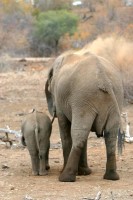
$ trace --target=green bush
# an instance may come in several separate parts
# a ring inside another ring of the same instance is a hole
[[[41,56],[45,55],[45,47],[46,47],[57,53],[60,39],[64,34],[69,33],[71,36],[76,30],[78,21],[78,17],[74,14],[65,10],[58,10],[54,11],[49,11],[41,13],[37,16],[33,32],[32,39],[32,47],[33,51],[35,48],[36,54],[38,51],[39,56]],[[42,47],[43,45],[44,49],[39,47]]]

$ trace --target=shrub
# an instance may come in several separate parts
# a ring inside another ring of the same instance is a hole
[[[52,52],[57,53],[58,51],[59,41],[61,37],[67,33],[69,33],[71,36],[76,30],[78,21],[78,17],[74,14],[65,10],[57,10],[55,11],[49,11],[42,13],[40,13],[37,17],[33,31],[32,37],[31,40],[31,46],[32,50],[38,54],[38,56],[44,56],[45,54],[45,49],[41,49],[43,50],[41,52],[37,51],[40,49],[40,46],[43,46],[48,48],[52,50]]]

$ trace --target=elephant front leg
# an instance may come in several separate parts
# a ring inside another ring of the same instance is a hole
[[[109,131],[104,133],[105,142],[106,146],[106,152],[107,156],[106,171],[104,177],[104,179],[113,180],[118,180],[119,178],[119,176],[116,171],[116,144],[118,132],[118,129],[116,128],[114,128]]]

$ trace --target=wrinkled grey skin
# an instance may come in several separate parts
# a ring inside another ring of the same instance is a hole
[[[29,153],[31,157],[32,167],[32,174],[35,175],[46,175],[48,174],[47,170],[50,168],[49,163],[49,155],[50,141],[50,137],[52,129],[52,124],[50,118],[45,114],[47,113],[37,112],[36,110],[32,113],[27,115],[25,120],[23,122],[21,127],[22,135],[22,140],[21,140],[23,145],[27,146]]]
[[[123,89],[121,79],[119,73],[112,64],[103,58],[93,55],[88,52],[81,56],[71,52],[58,57],[57,59],[49,72],[47,81],[45,86],[45,90],[49,111],[52,116],[55,111],[58,119],[63,150],[64,162],[64,166],[62,172],[59,177],[59,180],[65,182],[72,182],[76,180],[77,173],[80,175],[87,175],[91,173],[87,163],[87,139],[90,131],[96,132],[96,136],[100,137],[104,135],[107,156],[106,171],[104,175],[104,179],[114,180],[118,180],[119,176],[116,171],[116,144],[118,132],[121,127],[121,120],[120,113],[122,108],[123,96]]]

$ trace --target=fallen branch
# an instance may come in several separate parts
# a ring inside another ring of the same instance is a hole
[[[9,143],[11,148],[12,144],[13,146],[13,142],[17,140],[18,141],[20,141],[21,133],[21,131],[19,131],[11,130],[7,125],[7,129],[1,128],[0,129],[0,133],[5,133],[5,136],[0,136],[0,140],[5,143],[6,143],[6,146],[8,142]],[[10,139],[8,135],[9,134],[14,134],[16,139]]]
[[[124,111],[121,115],[121,116],[124,120],[125,125],[124,129],[125,128],[124,132],[125,134],[124,138],[125,142],[129,143],[133,143],[133,137],[131,137],[130,132],[130,123],[128,119],[128,114],[126,111],[124,114]]]
[[[101,196],[101,192],[99,191],[96,196],[95,199],[96,200],[100,200]]]
[[[7,144],[7,141],[10,145],[10,148],[12,146],[13,142],[13,140],[4,136],[2,137],[0,137],[0,140],[5,143]]]
[[[0,133],[4,133],[15,134],[13,135],[17,136],[21,135],[21,131],[17,131],[9,129],[0,128]]]
[[[111,190],[111,196],[112,200],[114,200],[113,193]]]
[[[87,197],[83,198],[83,200],[100,200],[101,196],[101,192],[99,191],[96,196],[95,198],[91,199]]]
[[[13,61],[24,62],[36,62],[34,63],[39,62],[43,62],[52,61],[56,58],[53,57],[52,58],[50,57],[45,57],[41,58],[43,57],[38,58],[40,57],[36,58],[32,57],[28,57],[26,58],[8,58],[9,61]]]
[[[18,113],[15,115],[22,116],[27,115],[33,113],[35,110],[35,108],[34,108],[30,110],[26,113],[25,112],[19,113]]]

